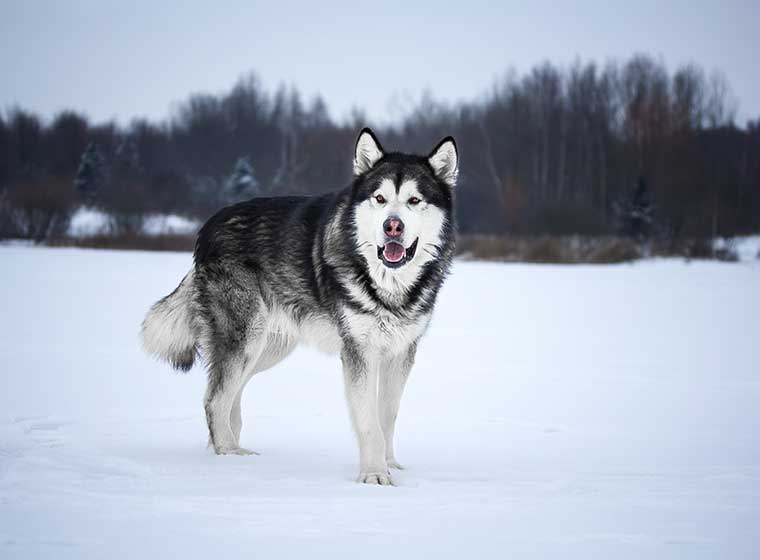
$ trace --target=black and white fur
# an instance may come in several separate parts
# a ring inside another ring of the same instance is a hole
[[[419,339],[427,329],[439,289],[448,273],[454,250],[453,193],[458,171],[458,151],[451,136],[441,141],[427,157],[385,152],[371,130],[364,129],[357,140],[353,162],[354,180],[345,190],[318,197],[257,198],[222,209],[201,228],[195,248],[195,265],[173,292],[153,305],[142,324],[144,349],[180,370],[188,370],[199,353],[208,365],[208,384],[205,401],[210,443],[217,454],[251,454],[239,445],[242,422],[240,403],[243,389],[252,376],[282,361],[301,342],[341,355],[348,403],[360,450],[360,482],[385,485],[392,484],[388,468],[400,468],[394,454],[393,435],[402,392],[414,360]]]

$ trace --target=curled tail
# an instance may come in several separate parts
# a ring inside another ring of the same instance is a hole
[[[157,302],[151,307],[142,324],[141,335],[143,347],[148,353],[161,359],[168,361],[173,368],[185,371],[189,370],[193,365],[196,353],[196,340],[192,314],[192,303],[194,271],[190,271],[175,290],[170,294]]]

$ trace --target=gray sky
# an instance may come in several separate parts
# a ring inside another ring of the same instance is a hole
[[[579,57],[584,60],[626,59],[636,51],[662,57],[669,69],[693,60],[708,70],[723,70],[739,103],[738,123],[760,116],[760,74],[757,57],[760,52],[760,1],[648,1],[510,2],[461,0],[457,2],[318,2],[258,1],[218,2],[183,1],[145,2],[0,0],[0,109],[17,104],[48,117],[65,108],[78,109],[97,121],[114,118],[124,123],[136,116],[166,119],[173,104],[193,92],[218,92],[228,90],[241,74],[254,70],[271,91],[280,83],[296,84],[306,95],[322,93],[334,117],[346,118],[352,106],[364,107],[370,117],[383,123],[398,117],[408,101],[417,99],[426,87],[437,100],[454,101],[483,95],[511,66],[520,72],[544,60],[567,65]]]

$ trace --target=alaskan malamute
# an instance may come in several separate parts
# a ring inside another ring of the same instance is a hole
[[[318,197],[257,198],[219,210],[200,230],[194,253],[194,265],[175,290],[152,306],[141,327],[144,349],[180,370],[190,369],[198,353],[208,366],[208,380],[205,403],[210,443],[217,454],[250,454],[238,444],[242,425],[240,402],[243,389],[251,377],[283,360],[301,341],[341,355],[347,398],[360,450],[360,483],[392,485],[389,468],[399,468],[393,448],[394,427],[404,386],[414,361],[417,345],[429,323],[439,289],[448,272],[454,251],[453,194],[458,172],[458,153],[453,137],[444,138],[427,157],[385,152],[371,130],[363,129],[355,145],[352,185],[338,192]]]

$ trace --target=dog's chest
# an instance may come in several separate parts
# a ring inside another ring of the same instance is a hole
[[[322,351],[330,354],[339,353],[342,346],[342,341],[339,334],[337,326],[331,321],[324,318],[318,319],[310,319],[303,322],[300,327],[299,332],[301,341]]]
[[[429,323],[430,315],[423,315],[413,320],[399,317],[389,313],[383,314],[368,314],[345,309],[343,315],[343,326],[351,337],[364,348],[374,349],[388,353],[402,353],[424,333]],[[327,317],[314,316],[297,323],[290,314],[281,309],[276,309],[268,316],[267,327],[269,333],[283,339],[304,343],[325,352],[332,354],[340,352],[343,343],[337,325]]]
[[[400,353],[405,352],[409,345],[417,341],[427,328],[431,315],[425,315],[412,320],[388,314],[381,315],[344,311],[345,325],[354,340],[363,346],[385,351]]]

